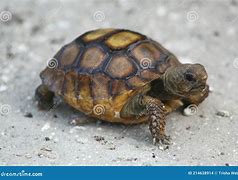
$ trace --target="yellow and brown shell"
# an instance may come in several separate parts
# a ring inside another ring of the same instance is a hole
[[[137,32],[121,29],[100,29],[87,32],[68,44],[61,48],[54,57],[57,67],[47,67],[40,75],[44,85],[48,86],[50,90],[63,97],[68,104],[86,114],[104,120],[113,122],[134,123],[139,123],[145,119],[122,119],[120,116],[120,111],[129,98],[144,90],[151,81],[160,77],[165,72],[168,67],[179,64],[178,60],[167,50],[158,43]]]

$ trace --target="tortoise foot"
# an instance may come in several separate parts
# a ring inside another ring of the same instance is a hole
[[[47,86],[43,85],[39,85],[41,86],[38,86],[35,92],[35,100],[36,100],[38,104],[38,108],[42,110],[51,110],[49,109],[53,108],[54,104],[53,100],[54,96],[54,93],[48,90]]]

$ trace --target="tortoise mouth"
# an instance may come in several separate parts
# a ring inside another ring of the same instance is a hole
[[[191,93],[204,92],[206,89],[206,85],[199,85],[201,86],[193,87],[190,91]]]

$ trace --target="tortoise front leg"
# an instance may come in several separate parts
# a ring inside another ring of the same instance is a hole
[[[149,128],[151,132],[153,139],[153,144],[163,144],[167,145],[171,144],[169,142],[171,138],[165,134],[165,127],[166,123],[165,120],[166,110],[165,106],[160,100],[152,98],[153,97],[148,96],[144,96],[143,101],[144,101],[143,103],[145,104],[148,115],[149,121]]]
[[[144,115],[148,116],[149,124],[149,128],[151,132],[153,139],[153,143],[156,144],[169,144],[170,137],[166,135],[165,134],[165,116],[166,112],[164,104],[159,100],[151,97],[149,96],[139,94],[139,95],[134,96],[123,108],[121,112],[121,117],[124,118],[129,118],[133,117],[144,116]]]

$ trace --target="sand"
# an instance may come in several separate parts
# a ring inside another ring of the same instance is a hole
[[[65,0],[46,1],[14,0],[1,0],[0,5],[1,16],[0,27],[0,107],[1,111],[0,120],[0,165],[143,165],[147,166],[154,165],[238,165],[238,99],[237,95],[238,55],[237,49],[238,45],[238,1],[208,0],[184,1],[161,1],[155,0],[147,1],[139,0],[101,1],[91,0],[87,1]],[[125,28],[141,32],[158,41],[175,54],[182,62],[199,63],[203,64],[207,69],[209,76],[208,84],[213,88],[208,99],[200,105],[198,111],[195,115],[187,117],[178,112],[174,112],[167,117],[167,132],[172,138],[172,145],[166,150],[162,150],[152,144],[151,135],[146,124],[126,126],[119,124],[111,124],[98,121],[76,127],[69,124],[72,117],[78,116],[84,119],[89,119],[65,104],[48,112],[39,111],[34,100],[34,90],[40,83],[39,73],[46,66],[47,62],[61,46],[71,41],[84,32],[101,27],[108,27]]]

